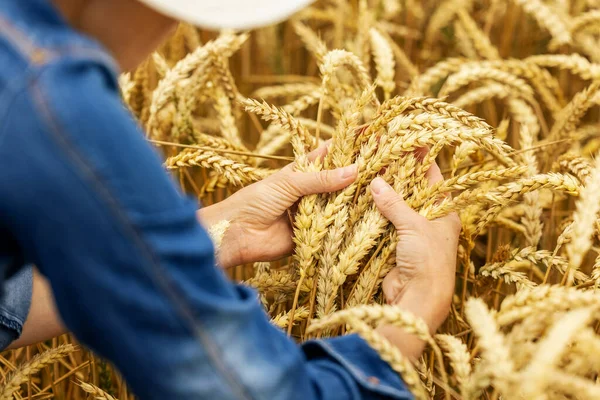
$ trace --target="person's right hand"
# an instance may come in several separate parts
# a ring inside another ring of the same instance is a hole
[[[428,325],[432,334],[436,331],[446,318],[449,312],[454,290],[457,248],[461,224],[458,215],[454,213],[438,219],[430,221],[411,209],[404,201],[401,195],[397,193],[382,178],[377,178],[370,183],[374,200],[379,210],[397,228],[398,242],[396,253],[396,267],[384,278],[383,291],[388,304],[394,304],[422,318]],[[424,346],[414,339],[407,338],[406,334],[391,327],[383,327],[380,332],[398,346],[405,355],[416,359],[420,354]],[[433,185],[443,179],[439,167],[434,163],[427,174],[428,184]]]

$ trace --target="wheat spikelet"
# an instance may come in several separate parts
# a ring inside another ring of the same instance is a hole
[[[478,299],[469,299],[466,305],[465,313],[475,333],[479,339],[479,344],[482,349],[484,361],[489,366],[494,366],[488,371],[497,386],[502,389],[510,386],[514,378],[514,364],[512,360],[504,337],[499,331],[496,322],[484,303]]]
[[[354,153],[353,147],[355,140],[355,133],[361,118],[364,107],[371,101],[375,89],[372,85],[367,88],[362,93],[351,106],[348,112],[344,113],[336,127],[333,137],[333,141],[325,160],[326,167],[331,163],[334,167],[343,167],[351,164]]]
[[[60,359],[75,351],[76,347],[70,344],[66,344],[53,348],[35,356],[29,361],[21,365],[13,372],[5,378],[4,383],[0,389],[0,400],[8,400],[12,399],[14,394],[18,391],[21,385],[29,380],[31,376],[35,374],[43,368],[56,362]]]
[[[535,247],[526,247],[515,253],[512,259],[518,263],[526,261],[534,265],[542,265],[547,269],[554,268],[558,270],[561,274],[565,274],[569,265],[567,259],[545,250],[535,250]],[[579,283],[588,281],[588,276],[580,271],[575,271],[574,274],[575,281]]]
[[[456,13],[462,27],[473,45],[474,48],[479,56],[486,59],[496,59],[500,58],[498,51],[491,43],[488,38],[478,27],[476,23],[464,9],[459,9]]]
[[[130,109],[136,118],[143,121],[147,116],[150,98],[149,79],[149,63],[147,60],[135,70],[132,79],[132,85],[128,95],[128,99],[127,103]]]
[[[450,23],[454,18],[457,11],[462,9],[468,12],[472,7],[474,2],[470,0],[465,1],[459,0],[446,0],[437,7],[429,22],[426,29],[421,57],[424,59],[430,58],[434,41],[439,31]]]
[[[232,103],[239,99],[243,100],[245,97],[241,95],[238,89],[229,67],[229,60],[222,54],[217,51],[217,49],[211,48],[208,51],[211,62],[210,67],[213,72],[218,87],[222,90],[229,100]]]
[[[265,102],[261,102],[251,99],[247,99],[243,101],[243,103],[247,111],[260,115],[263,119],[277,124],[290,132],[293,138],[297,138],[303,141],[303,146],[295,146],[294,150],[297,154],[297,158],[305,156],[307,146],[312,147],[315,143],[314,137],[310,133],[296,118],[286,111],[280,108],[270,105]],[[306,165],[307,162],[304,160],[298,164],[299,166]]]
[[[408,78],[413,78],[419,75],[419,70],[413,63],[407,55],[404,50],[400,48],[396,41],[390,36],[391,32],[398,33],[397,30],[392,29],[390,33],[390,26],[384,22],[380,22],[376,24],[379,32],[385,39],[391,47],[392,51],[397,62],[399,67],[408,74]]]
[[[288,327],[291,314],[291,310],[278,315],[271,320],[272,324],[280,328],[284,328]],[[305,307],[300,307],[295,310],[293,317],[293,324],[300,322],[308,318],[309,314],[309,310]]]
[[[562,358],[562,362],[560,366],[564,367],[564,372],[577,375],[584,376],[595,373],[600,369],[600,361],[598,357],[600,353],[600,340],[594,330],[590,328],[583,328],[574,337],[570,350]]]
[[[460,52],[462,56],[471,59],[478,59],[479,56],[470,37],[466,30],[464,25],[458,20],[454,22],[453,27],[455,31],[456,41],[456,46]]]
[[[568,154],[561,155],[555,163],[553,169],[559,172],[569,173],[577,177],[582,184],[586,182],[590,176],[592,171],[593,166],[591,162],[587,158],[580,157],[573,153],[566,153]]]
[[[521,391],[523,395],[532,398],[539,395],[544,392],[551,376],[549,373],[557,363],[576,333],[588,324],[591,318],[592,314],[590,309],[579,309],[571,312],[567,314],[557,322],[540,342],[536,354],[527,367],[522,373],[524,381]]]
[[[569,44],[572,39],[569,30],[558,16],[545,4],[540,0],[513,0],[514,2],[522,7],[524,11],[531,15],[539,24],[550,32],[557,45]]]
[[[465,63],[469,62],[469,60],[465,58],[451,58],[438,63],[413,79],[409,87],[404,95],[407,96],[424,96],[430,94],[431,88],[436,84],[449,75],[459,70]]]
[[[243,162],[250,163],[253,161],[247,156],[241,154],[247,152],[245,148],[235,144],[228,140],[228,139],[210,135],[202,132],[192,127],[192,136],[195,143],[199,146],[208,147],[227,151],[228,157]]]
[[[478,171],[459,176],[440,182],[421,192],[411,200],[410,204],[416,207],[432,207],[439,195],[458,190],[466,190],[484,182],[499,181],[520,177],[529,169],[528,166],[516,166],[514,167],[488,170],[484,171]]]
[[[600,10],[593,10],[577,16],[571,21],[570,30],[572,37],[576,37],[579,33],[584,32],[589,29],[594,29],[597,31],[600,24]]]
[[[596,399],[600,397],[600,389],[596,383],[590,380],[571,375],[565,374],[555,370],[551,374],[548,379],[552,389],[568,394],[575,395],[579,398],[590,399]]]
[[[245,283],[246,284],[253,287],[261,292],[288,292],[293,291],[296,287],[296,280],[288,271],[266,271],[261,273],[257,273],[253,278],[248,279]]]
[[[200,72],[201,76],[206,76],[204,72],[212,61],[210,56],[210,52],[219,53],[226,57],[230,56],[234,52],[247,40],[248,36],[244,34],[239,36],[228,34],[221,36],[216,40],[196,49],[195,51],[189,54],[168,71],[164,78],[160,81],[152,96],[147,127],[148,135],[154,138],[159,111],[170,101],[177,88],[178,83],[190,76],[191,74]]]
[[[386,40],[376,28],[371,28],[369,32],[371,42],[371,46],[373,53],[378,73],[376,81],[379,86],[383,88],[385,97],[385,99],[389,99],[396,86],[394,81],[395,71],[395,64],[393,52],[390,46]]]
[[[217,171],[231,183],[235,185],[242,186],[257,181],[261,180],[273,173],[275,171],[250,166],[246,164],[232,160],[217,153],[206,150],[186,149],[177,155],[167,159],[165,163],[166,168],[171,169],[176,169],[194,166],[199,166],[204,168],[213,169]]]
[[[515,270],[507,264],[499,263],[493,263],[482,267],[479,272],[481,276],[487,277],[491,277],[495,279],[503,279],[505,283],[509,284],[514,283],[517,285],[517,289],[527,288],[531,289],[537,285],[527,278],[526,274]]]
[[[232,143],[235,147],[245,148],[240,136],[233,114],[233,110],[230,98],[228,97],[226,92],[222,88],[218,87],[215,90],[215,109],[218,114],[221,126],[221,133],[223,137]]]
[[[521,220],[521,223],[525,229],[525,241],[527,246],[533,246],[537,247],[542,235],[543,226],[541,220],[543,210],[539,203],[539,192],[529,192],[524,195],[524,214]],[[528,108],[527,104],[515,99],[511,99],[512,107],[521,110],[528,110],[524,116],[515,119],[521,123],[520,144],[522,148],[531,148],[537,141],[537,137],[539,133],[539,126],[536,119],[532,117],[532,112]],[[521,155],[524,164],[528,166],[528,176],[534,176],[539,173],[539,169],[537,159],[534,153],[530,152],[526,152]],[[513,113],[519,113],[516,109]]]
[[[80,381],[78,385],[82,390],[90,395],[93,399],[98,400],[118,400],[100,388],[92,384]]]
[[[479,203],[491,203],[494,205],[486,212],[490,218],[498,214],[505,205],[515,200],[520,196],[527,193],[544,188],[560,191],[577,196],[581,189],[578,181],[573,176],[553,173],[539,174],[529,178],[525,178],[499,186],[490,191],[484,191],[477,189],[463,192],[454,199],[446,199],[441,203],[431,208],[422,210],[421,213],[431,219],[438,218],[451,212],[460,210],[464,208],[468,205]],[[485,222],[490,222],[486,218]]]
[[[513,92],[528,99],[533,98],[534,94],[533,89],[525,81],[510,73],[497,69],[476,65],[461,68],[460,71],[450,76],[442,88],[439,93],[439,97],[445,97],[462,88],[474,82],[478,82],[485,79],[507,86]]]
[[[395,252],[396,241],[395,237],[390,239],[390,243],[386,245],[383,249],[367,266],[359,276],[353,292],[348,299],[346,303],[346,307],[353,307],[369,303],[373,294],[374,288],[376,288],[391,269],[396,265]]]
[[[600,80],[591,84],[589,87],[575,95],[571,102],[565,107],[557,117],[557,119],[549,135],[549,140],[556,140],[562,138],[571,134],[576,128],[581,119],[590,108],[595,105],[594,97],[600,88]]]
[[[122,99],[125,104],[127,104],[131,101],[132,93],[134,86],[135,85],[129,72],[127,72],[119,75],[118,79],[118,83]]]
[[[465,108],[496,98],[503,99],[507,98],[511,92],[508,87],[495,83],[487,83],[489,84],[470,90],[456,99],[452,103],[458,107]]]
[[[361,60],[354,54],[344,50],[333,50],[326,54],[322,62],[319,67],[322,75],[322,87],[325,91],[324,94],[328,95],[334,92],[331,86],[334,75],[337,69],[343,66],[348,68],[348,69],[352,74],[359,89],[363,90],[371,84],[371,79],[367,70]]]
[[[374,11],[370,7],[368,0],[359,0],[358,5],[357,34],[355,37],[351,48],[353,53],[355,53],[364,65],[371,65],[370,50],[369,29],[373,26],[375,19]],[[342,40],[340,33],[341,33],[339,28],[337,31],[338,34],[336,40],[336,47],[340,48],[339,44]],[[342,0],[337,0],[338,3],[346,3]],[[342,26],[338,23],[338,27]]]
[[[151,55],[154,65],[154,66],[160,78],[163,79],[166,75],[170,69],[170,68],[167,62],[161,54],[157,52],[155,52]]]
[[[360,336],[374,349],[378,352],[382,359],[389,363],[390,366],[403,377],[404,382],[415,397],[420,400],[425,400],[427,396],[421,383],[417,372],[411,364],[401,353],[398,348],[392,345],[384,338],[359,319],[350,317],[347,322],[351,325]]]
[[[591,237],[595,229],[594,222],[598,219],[597,215],[600,210],[600,159],[598,156],[594,163],[594,167],[585,183],[576,206],[576,210],[573,217],[572,240],[566,247],[571,269],[575,271],[579,269],[585,255],[591,246]],[[570,275],[567,279],[572,279]]]
[[[307,331],[308,333],[312,333],[323,330],[336,327],[348,323],[352,319],[357,319],[366,324],[371,326],[384,325],[391,325],[399,327],[403,329],[408,333],[413,334],[427,342],[432,341],[427,324],[422,320],[409,312],[404,311],[395,306],[367,305],[359,306],[337,312],[320,319],[312,321]]]
[[[328,52],[327,47],[318,37],[312,30],[302,23],[298,21],[293,21],[292,25],[296,33],[301,39],[304,43],[307,49],[314,55],[316,59],[318,64],[321,64],[326,53]]]
[[[531,63],[546,68],[558,68],[567,70],[585,80],[594,80],[600,78],[600,65],[591,63],[585,58],[578,54],[560,55],[558,54],[554,55],[537,55],[531,56],[525,59],[526,63]]]
[[[440,334],[435,336],[436,341],[440,344],[440,347],[444,350],[446,355],[450,360],[451,365],[454,371],[454,375],[461,389],[461,394],[466,394],[466,385],[470,378],[472,369],[471,370],[470,355],[466,345],[458,339],[450,335]]]
[[[573,288],[555,285],[542,285],[530,290],[524,290],[520,291],[514,296],[508,297],[504,300],[496,317],[497,322],[500,326],[504,326],[512,324],[534,314],[541,315],[577,308],[598,306],[599,296],[592,292],[579,291]]]

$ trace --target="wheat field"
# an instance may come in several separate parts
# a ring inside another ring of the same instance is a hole
[[[321,0],[282,24],[250,32],[207,32],[182,24],[172,38],[135,71],[120,76],[123,99],[151,141],[165,156],[165,166],[185,191],[206,205],[222,200],[240,188],[263,179],[294,160],[298,170],[314,171],[358,164],[358,180],[338,193],[303,197],[294,218],[294,255],[278,262],[238,266],[230,271],[231,278],[256,288],[272,322],[298,341],[357,332],[401,375],[417,399],[600,399],[600,219],[600,0]],[[449,317],[433,337],[423,320],[383,302],[380,282],[395,263],[396,231],[374,206],[368,185],[378,175],[387,180],[420,215],[433,219],[458,211],[462,224],[457,263],[456,289]],[[51,341],[2,354],[0,399],[134,399],[115,370],[66,335]],[[374,330],[381,323],[396,325],[424,340],[429,346],[418,363],[411,363]],[[309,163],[307,153],[328,138],[333,140],[323,162]],[[430,187],[424,175],[436,160],[446,180]],[[227,229],[227,220],[210,229],[216,244]],[[450,192],[454,195],[438,202],[439,195]]]

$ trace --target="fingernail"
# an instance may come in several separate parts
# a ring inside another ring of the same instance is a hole
[[[341,179],[346,179],[350,177],[355,176],[357,171],[357,167],[354,163],[353,165],[347,166],[341,169],[339,173]]]
[[[391,187],[385,181],[385,180],[380,177],[376,177],[371,183],[371,187],[372,191],[376,194],[381,194],[391,190]]]

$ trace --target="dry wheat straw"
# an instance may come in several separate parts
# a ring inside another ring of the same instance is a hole
[[[30,360],[20,366],[13,372],[5,377],[4,383],[0,389],[0,400],[11,400],[22,384],[26,382],[35,374],[46,366],[53,364],[62,358],[72,353],[76,350],[76,347],[70,344],[66,344],[51,349],[37,355]]]

